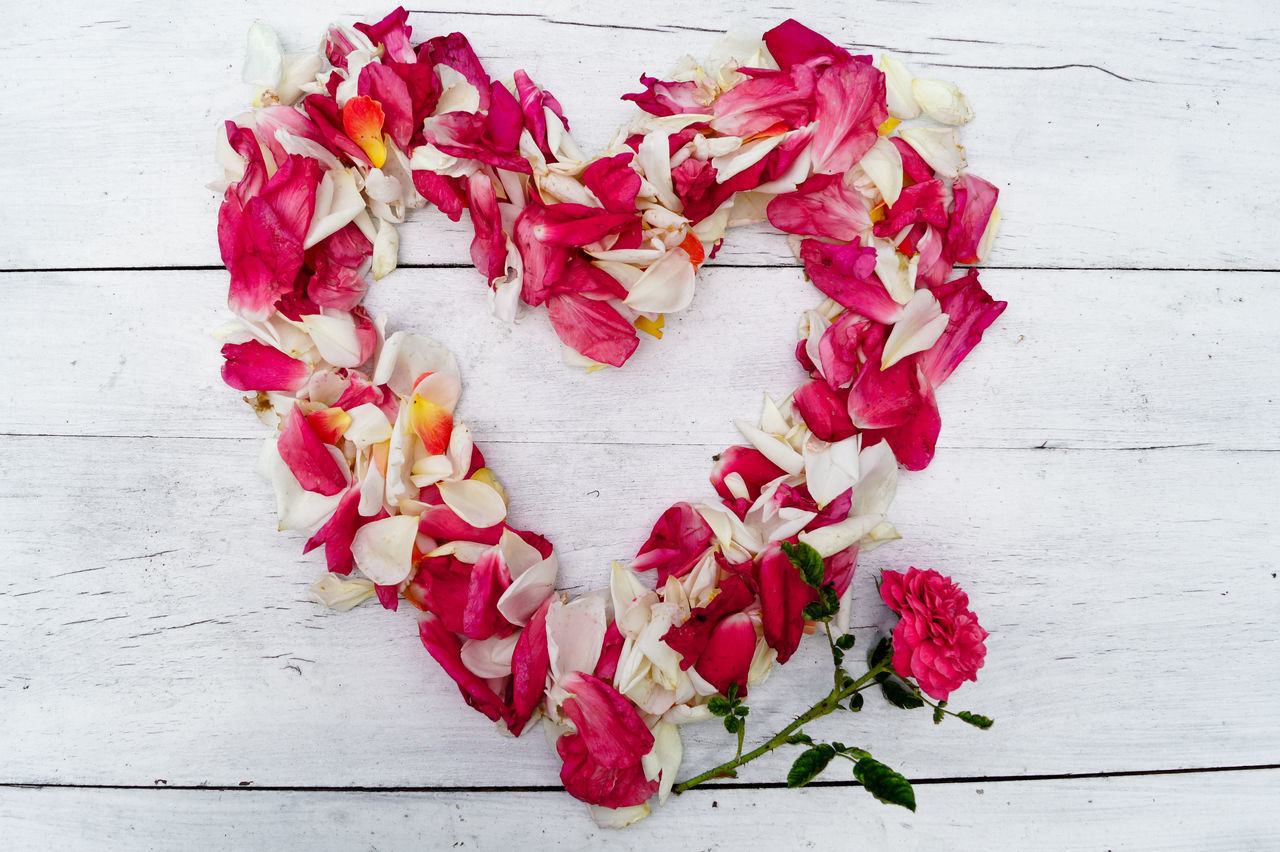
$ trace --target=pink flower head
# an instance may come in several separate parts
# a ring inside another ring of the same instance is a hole
[[[557,742],[557,750],[564,763],[560,775],[567,792],[582,801],[610,808],[628,807],[643,803],[658,790],[658,782],[646,780],[641,758],[653,748],[654,738],[630,701],[609,685],[590,675],[575,671],[562,681],[562,687],[573,696],[563,701],[562,710],[575,726],[576,732],[563,735]]]
[[[967,595],[950,579],[932,570],[921,570],[911,567],[906,573],[884,572],[880,589],[882,600],[902,618],[893,631],[893,667],[900,676],[914,678],[925,693],[936,700],[944,700],[965,681],[976,681],[976,672],[983,664],[986,653],[984,641],[989,635],[979,624],[974,613],[970,611]]]

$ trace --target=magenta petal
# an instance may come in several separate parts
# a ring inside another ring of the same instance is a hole
[[[549,319],[559,338],[572,349],[593,360],[617,367],[622,366],[638,346],[638,336],[634,327],[628,322],[608,303],[573,294],[553,294],[547,301]]]
[[[360,488],[352,486],[342,497],[333,513],[329,518],[306,543],[303,552],[307,553],[324,543],[328,571],[348,576],[354,566],[354,561],[350,547],[361,521],[358,511]]]
[[[635,102],[643,110],[657,116],[669,116],[675,114],[694,114],[703,113],[707,107],[698,101],[696,97],[700,89],[696,81],[673,82],[663,81],[651,76],[641,75],[640,82],[645,88],[644,92],[624,94],[621,99]]]
[[[512,704],[513,712],[509,724],[510,731],[518,736],[543,699],[549,666],[549,648],[547,642],[546,617],[551,601],[549,596],[534,613],[522,631],[516,643],[512,658]]]
[[[747,488],[749,499],[753,501],[757,498],[763,485],[784,475],[785,471],[773,464],[758,449],[740,446],[731,446],[716,457],[711,476],[711,482],[717,493],[724,499],[730,499],[733,495],[725,484],[725,478],[732,473],[737,473],[743,480]]]
[[[933,170],[920,155],[906,140],[898,136],[892,136],[888,139],[898,150],[902,158],[905,176],[913,183],[925,182],[933,179]]]
[[[473,527],[461,519],[445,505],[436,505],[425,510],[420,518],[419,533],[441,541],[464,540],[489,545],[496,545],[500,539],[503,528],[501,524],[483,528]]]
[[[741,694],[745,695],[748,675],[756,645],[756,631],[751,617],[743,613],[736,613],[725,618],[716,625],[696,666],[696,672],[723,693],[727,692],[731,684],[737,684]]]
[[[612,682],[617,670],[617,666],[625,640],[615,622],[609,621],[602,644],[600,656],[592,674],[603,681]]]
[[[857,374],[863,362],[862,352],[875,348],[882,348],[887,332],[886,327],[851,311],[846,311],[824,333],[819,341],[819,357],[822,376],[834,390],[850,383]]]
[[[878,355],[867,363],[850,389],[848,399],[848,412],[853,423],[860,429],[885,429],[903,424],[918,414],[923,405],[921,384],[915,355],[904,358],[886,370],[881,370]]]
[[[648,781],[640,760],[619,769],[603,765],[594,759],[584,738],[569,732],[557,740],[556,749],[563,763],[560,776],[566,792],[583,802],[609,808],[622,808],[642,804],[658,790],[658,780]]]
[[[435,205],[453,221],[460,221],[462,211],[466,205],[466,197],[462,189],[462,181],[458,178],[442,176],[430,171],[422,170],[413,170],[411,174],[415,188],[430,202]]]
[[[857,430],[849,416],[847,399],[849,391],[832,389],[826,381],[812,380],[807,382],[794,392],[793,400],[800,415],[813,434],[822,440],[832,442],[842,440],[856,434]]]
[[[977,249],[998,199],[998,188],[979,177],[966,174],[953,183],[954,210],[951,215],[946,239],[953,261],[961,263],[978,263]]]
[[[803,611],[806,605],[816,599],[816,592],[805,584],[799,571],[775,542],[770,544],[758,557],[759,594],[761,599],[761,614],[764,637],[769,646],[778,652],[778,663],[785,663],[798,647],[805,625]]]
[[[311,368],[304,362],[291,358],[273,347],[252,340],[242,344],[227,344],[222,347],[221,353],[225,361],[222,367],[222,378],[230,387],[244,391],[296,391],[306,384],[311,374]]]
[[[936,387],[946,380],[958,365],[981,340],[983,333],[1007,307],[1007,302],[993,300],[979,283],[977,270],[970,269],[965,276],[931,289],[941,306],[942,311],[949,316],[947,327],[935,345],[919,356],[921,366],[929,383]]]
[[[472,568],[468,589],[466,605],[462,616],[463,634],[472,639],[485,639],[495,635],[509,635],[513,626],[502,616],[497,607],[499,600],[512,581],[500,551],[494,547],[481,556]]]
[[[825,237],[845,241],[855,240],[861,232],[871,226],[869,213],[861,195],[855,190],[845,185],[840,174],[821,175],[815,174],[799,186],[796,191],[777,196],[768,204],[767,215],[771,224],[784,232],[816,237]]]
[[[917,379],[920,389],[917,406],[910,416],[896,426],[881,431],[864,433],[864,439],[867,446],[882,438],[888,443],[898,461],[909,470],[924,470],[932,460],[941,426],[940,415],[933,392],[925,380]]]
[[[293,406],[285,421],[277,445],[281,457],[304,490],[328,496],[336,495],[348,485],[347,472],[331,455],[326,444],[315,433],[298,406]]]
[[[470,247],[472,262],[489,283],[504,276],[507,250],[495,188],[490,177],[482,172],[476,172],[467,178],[466,185],[473,227],[475,235]]]
[[[711,110],[715,116],[710,125],[720,134],[747,137],[781,125],[788,129],[795,129],[808,124],[813,118],[815,86],[815,72],[810,66],[799,64],[786,71],[768,71],[756,69],[741,69],[750,78],[737,84],[714,101]]]
[[[596,160],[582,172],[582,181],[600,201],[606,210],[617,213],[632,213],[636,211],[635,200],[641,186],[641,180],[639,175],[630,165],[635,155],[629,151],[615,156]]]
[[[375,584],[375,593],[377,598],[384,609],[392,611],[398,611],[399,593],[398,585],[379,585]]]
[[[825,59],[830,62],[848,61],[852,58],[847,51],[793,19],[789,19],[763,34],[763,39],[771,55],[775,59],[782,70],[788,70],[792,65],[804,63],[819,64]]]
[[[840,304],[878,322],[889,324],[897,321],[902,309],[875,275],[875,250],[870,247],[862,247],[857,239],[847,245],[821,243],[816,240],[807,239],[802,242],[801,255],[807,274],[817,288]]]
[[[573,695],[562,703],[562,711],[571,720],[587,747],[594,762],[610,768],[623,768],[638,762],[653,747],[653,737],[631,702],[611,686],[593,676],[579,672],[573,672],[561,682],[561,687]]]
[[[467,703],[494,721],[501,719],[507,714],[508,707],[489,686],[485,680],[469,670],[461,660],[461,642],[455,634],[446,628],[439,618],[429,612],[419,624],[420,638],[431,655],[455,681]]]
[[[922,223],[944,228],[948,222],[947,205],[949,200],[946,186],[941,180],[933,179],[904,188],[895,204],[887,210],[886,218],[873,226],[873,234],[879,237],[891,237],[907,226],[918,223]]]
[[[466,606],[472,567],[451,556],[427,557],[418,561],[412,582],[406,591],[406,596],[419,608],[439,616],[448,630],[460,634],[463,630],[462,616]]]
[[[663,586],[669,576],[680,577],[687,573],[702,556],[710,545],[714,532],[693,506],[686,502],[679,502],[667,509],[655,524],[650,536],[640,549],[631,567],[636,572],[658,569],[658,587]]]
[[[486,131],[495,149],[502,151],[514,151],[518,149],[520,136],[523,129],[523,116],[519,102],[503,84],[495,81],[491,87],[491,99],[486,121]]]
[[[260,196],[249,199],[228,244],[223,242],[222,249],[231,278],[228,304],[233,311],[250,319],[259,320],[267,318],[278,299],[290,292],[303,260],[302,242],[278,216],[270,204]],[[224,211],[229,206],[224,201]]]
[[[406,81],[391,68],[378,62],[368,64],[361,70],[357,86],[358,94],[370,97],[379,103],[384,113],[384,131],[400,149],[407,149],[417,126],[414,122],[414,107]]]
[[[560,276],[551,289],[551,293],[575,294],[596,300],[625,299],[629,292],[619,281],[607,272],[593,265],[581,256],[574,256],[569,260]]]
[[[879,126],[887,119],[885,80],[883,72],[864,62],[852,61],[833,64],[821,73],[816,83],[815,116],[817,122],[811,150],[815,173],[842,174],[859,161],[876,142]]]
[[[689,617],[683,624],[673,627],[662,637],[662,641],[682,656],[680,667],[686,670],[703,656],[718,624],[727,617],[740,612],[755,600],[755,594],[741,576],[731,575],[721,582],[719,592],[707,605],[693,609]],[[754,631],[752,637],[752,647],[754,647]],[[745,687],[745,679],[740,683]]]
[[[415,62],[416,56],[410,43],[411,29],[407,24],[408,12],[402,7],[397,7],[382,20],[372,25],[359,22],[354,24],[355,29],[367,35],[374,45],[382,44],[385,55],[401,62]]]
[[[461,73],[466,80],[477,88],[480,98],[480,112],[487,112],[490,106],[491,81],[466,37],[456,32],[445,36],[435,37],[420,45],[418,49],[418,61],[432,67],[437,64],[446,65]]]

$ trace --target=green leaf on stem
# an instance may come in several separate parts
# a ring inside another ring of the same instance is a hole
[[[898,772],[870,757],[863,757],[853,766],[853,775],[870,793],[882,802],[889,804],[896,804],[914,812],[916,808],[914,793],[909,781]]]
[[[787,775],[787,786],[792,788],[805,786],[824,770],[836,754],[835,748],[826,744],[821,744],[807,750],[797,757]]]
[[[782,551],[800,572],[805,583],[812,588],[819,588],[823,582],[825,570],[822,558],[818,552],[812,547],[803,543],[792,544],[784,541],[780,546]]]
[[[892,642],[890,638],[886,636],[881,638],[877,644],[872,648],[868,655],[867,661],[869,669],[874,669],[891,659],[892,655]]]
[[[732,711],[733,707],[730,701],[721,696],[717,695],[710,698],[707,706],[710,713],[715,716],[722,717],[729,715]]]
[[[882,694],[888,702],[901,709],[915,709],[923,706],[923,700],[913,692],[895,679],[887,679],[880,684]]]
[[[743,719],[737,716],[731,715],[724,718],[724,728],[730,733],[736,734],[742,729],[744,724]]]
[[[844,661],[844,651],[836,647],[833,651],[833,659],[836,666],[841,666]]]
[[[945,713],[946,700],[941,701],[935,706],[933,714],[933,723],[936,725],[942,723]]]
[[[853,634],[844,634],[837,639],[835,644],[839,648],[846,651],[851,649],[855,646],[856,639]]]
[[[856,712],[862,710],[865,702],[861,693],[856,693],[849,699],[849,711]]]
[[[736,702],[739,694],[739,687],[738,683],[734,682],[729,685],[726,695],[730,702]]]
[[[738,705],[733,708],[733,714],[740,717],[746,717],[749,713],[749,708],[744,705]]]
[[[786,744],[795,745],[806,744],[810,745],[814,744],[812,738],[802,732],[798,732],[786,738]]]
[[[991,728],[994,723],[993,719],[966,711],[962,711],[957,714],[957,717],[969,724],[984,730]]]

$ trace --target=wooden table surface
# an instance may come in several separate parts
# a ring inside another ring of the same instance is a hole
[[[893,52],[919,74],[957,81],[979,116],[963,133],[972,170],[1000,186],[1004,225],[983,282],[1010,307],[939,396],[944,425],[936,464],[904,478],[892,514],[905,539],[864,559],[854,620],[866,638],[884,621],[871,584],[879,568],[934,567],[962,582],[991,636],[987,668],[955,701],[998,719],[988,733],[871,703],[822,730],[866,745],[917,782],[918,814],[882,806],[847,784],[781,791],[786,758],[757,761],[735,785],[693,790],[623,833],[602,832],[557,783],[558,761],[540,736],[506,740],[468,707],[418,643],[412,616],[367,605],[345,615],[324,611],[305,594],[323,564],[273,524],[271,489],[251,473],[264,429],[218,377],[218,346],[208,333],[229,317],[215,236],[213,130],[252,97],[239,75],[247,26],[259,16],[293,49],[310,48],[330,18],[375,20],[387,10],[302,2],[168,4],[104,0],[6,9],[6,72],[0,85],[0,351],[9,365],[0,394],[0,846],[6,849],[151,848],[580,848],[591,841],[644,850],[667,848],[1248,849],[1280,844],[1280,579],[1276,579],[1280,414],[1275,317],[1280,309],[1279,12],[1264,2],[1112,3],[805,2],[744,13],[725,0],[671,6],[470,2],[466,12],[415,11],[418,37],[462,30],[496,77],[522,67],[559,98],[585,151],[600,147],[631,110],[616,97],[689,52],[701,56],[730,22],[767,27],[791,15],[852,49]],[[816,300],[780,236],[764,228],[736,232],[704,274],[696,302],[622,370],[587,376],[562,367],[545,313],[508,327],[487,314],[481,278],[468,266],[469,229],[427,209],[402,230],[402,269],[373,287],[369,307],[456,350],[466,384],[461,410],[511,492],[514,521],[554,540],[568,591],[604,585],[610,559],[630,557],[666,504],[706,495],[710,455],[737,440],[731,419],[755,416],[763,389],[785,395],[798,381],[792,318]],[[822,649],[809,644],[753,696],[750,736],[784,724],[826,675]],[[685,773],[713,764],[730,746],[720,728],[687,726]]]

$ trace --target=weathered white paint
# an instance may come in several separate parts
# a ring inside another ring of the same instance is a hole
[[[1266,367],[1275,359],[1274,318],[1280,310],[1280,274],[989,270],[982,279],[989,292],[1011,305],[940,393],[943,446],[1125,448],[1173,445],[1235,449],[1280,449],[1280,375]],[[402,269],[374,285],[368,304],[389,317],[389,327],[433,335],[456,351],[466,381],[461,411],[479,441],[729,444],[740,440],[731,420],[757,415],[763,390],[782,398],[804,379],[793,353],[798,315],[821,299],[799,268],[706,269],[691,309],[669,318],[662,341],[641,334],[641,348],[625,369],[588,374],[564,368],[545,310],[533,309],[514,327],[489,315],[480,276],[470,269]],[[231,317],[225,306],[226,272],[151,271],[0,274],[0,313],[9,318],[9,329],[0,340],[0,356],[13,363],[31,358],[41,369],[18,372],[0,385],[6,418],[0,432],[25,434],[257,437],[263,429],[237,393],[220,384],[218,345],[208,334]]]
[[[108,848],[165,850],[182,847],[206,850],[281,849],[333,850],[418,848],[479,850],[608,848],[624,850],[687,849],[738,851],[746,849],[936,848],[972,852],[1000,849],[1133,849],[1193,852],[1271,848],[1280,829],[1276,808],[1256,807],[1260,793],[1280,786],[1280,770],[1144,778],[1083,779],[1021,783],[962,783],[916,787],[918,813],[881,805],[856,787],[811,788],[801,795],[785,790],[705,790],[672,799],[663,811],[621,833],[597,830],[577,804],[561,794],[404,793],[20,789],[0,790],[0,821],[13,848],[68,851]]]
[[[460,12],[414,12],[419,34],[465,30],[496,74],[523,67],[561,99],[585,149],[600,146],[629,112],[615,97],[686,52],[700,53],[735,18],[766,26],[789,13],[849,46],[895,51],[920,73],[958,81],[980,116],[964,133],[972,168],[1004,188],[1005,227],[992,264],[1076,270],[992,269],[983,281],[1012,306],[940,395],[945,424],[938,461],[903,481],[894,516],[907,539],[865,557],[857,581],[860,649],[887,620],[873,593],[875,572],[914,564],[954,574],[993,634],[988,667],[953,702],[998,718],[987,734],[891,709],[878,700],[815,731],[865,745],[916,779],[1140,771],[1278,763],[1275,521],[1280,505],[1274,353],[1275,273],[1123,271],[1108,267],[1276,269],[1280,195],[1271,190],[1280,12],[1254,5],[1061,3],[1010,12],[1003,3],[796,3],[789,11],[740,14],[725,0],[622,18],[606,4],[543,3],[538,14],[483,0]],[[335,10],[299,2],[213,2],[175,12],[152,3],[114,0],[9,9],[0,129],[0,269],[136,267],[138,272],[0,273],[0,355],[9,364],[0,399],[0,785],[553,786],[558,764],[541,738],[501,740],[417,645],[410,613],[325,613],[304,596],[321,563],[272,527],[269,489],[249,473],[263,429],[217,378],[217,347],[206,333],[224,320],[224,272],[153,269],[215,265],[212,128],[248,98],[238,79],[245,28],[259,14],[294,48],[312,43]],[[6,848],[577,847],[607,839],[624,848],[882,845],[961,848],[1259,848],[1274,842],[1277,771],[919,786],[920,814],[882,807],[854,789],[725,789],[694,793],[622,836],[596,833],[580,805],[560,792],[341,793],[0,787],[0,835]],[[762,229],[734,234],[716,263],[776,267],[708,269],[695,304],[621,371],[587,377],[564,369],[539,311],[511,329],[488,317],[472,269],[404,269],[376,285],[370,306],[457,349],[467,384],[462,410],[513,496],[513,519],[557,542],[569,590],[602,584],[609,559],[631,555],[659,511],[675,499],[705,495],[710,454],[737,439],[729,421],[757,410],[761,390],[786,393],[801,375],[789,355],[794,315],[814,299],[780,238]],[[827,669],[814,642],[752,695],[751,737],[784,722]],[[427,210],[403,233],[404,262],[466,264],[469,230]],[[686,728],[690,771],[722,759],[729,737],[710,724]],[[778,781],[787,767],[782,755],[747,769],[743,782]]]
[[[633,110],[618,97],[636,89],[640,73],[665,73],[685,52],[703,56],[726,25],[739,22],[765,29],[790,14],[857,50],[897,52],[921,75],[954,80],[967,92],[979,117],[964,134],[973,169],[1006,190],[1004,232],[991,262],[1019,266],[1276,268],[1280,255],[1273,240],[1258,238],[1280,222],[1280,194],[1265,191],[1276,121],[1274,86],[1280,60],[1271,48],[1280,30],[1280,11],[1261,3],[1226,11],[1214,3],[1070,2],[1012,15],[1002,2],[828,5],[810,1],[744,14],[739,3],[717,0],[621,17],[617,6],[556,1],[532,13],[519,4],[489,2],[410,18],[421,37],[462,29],[495,76],[523,68],[559,98],[585,150],[599,149]],[[0,88],[0,144],[12,164],[0,210],[6,240],[0,248],[0,269],[217,264],[218,254],[210,227],[217,199],[201,187],[215,176],[211,155],[215,124],[247,107],[252,94],[239,78],[248,24],[257,16],[278,30],[291,50],[314,45],[328,20],[350,10],[293,0],[261,5],[223,0],[174,11],[138,0],[114,0],[52,11],[47,3],[11,9],[7,57],[14,68],[43,70],[31,83]],[[467,263],[468,225],[453,225],[432,210],[401,234],[403,256],[407,261]],[[762,231],[731,238],[720,261],[756,264],[786,260],[784,241]]]

